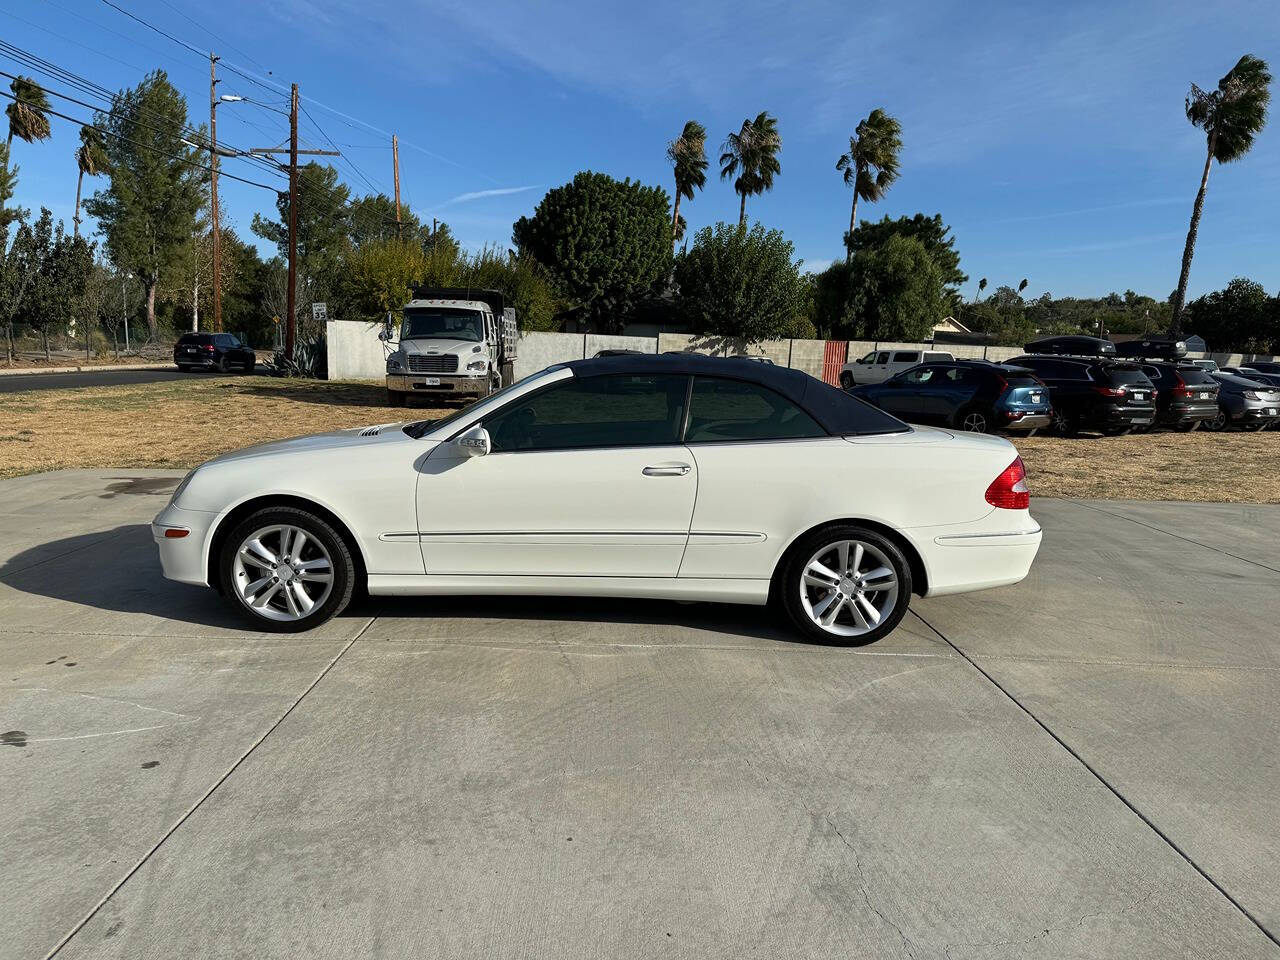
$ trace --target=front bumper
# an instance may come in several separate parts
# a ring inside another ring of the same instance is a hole
[[[489,382],[487,374],[478,374],[473,376],[410,374],[387,374],[386,379],[387,390],[408,393],[436,393],[479,397],[488,394]],[[428,383],[431,379],[437,383]]]
[[[151,526],[153,538],[157,544],[164,576],[169,579],[189,584],[208,585],[208,567],[207,550],[218,515],[212,512],[185,510],[170,503],[153,520]]]

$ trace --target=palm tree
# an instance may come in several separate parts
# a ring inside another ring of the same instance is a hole
[[[902,147],[900,122],[877,107],[858,124],[849,141],[849,150],[837,160],[836,169],[843,172],[845,184],[853,187],[853,198],[847,247],[847,260],[853,256],[853,234],[856,227],[856,215],[859,198],[868,202],[878,202],[897,179],[899,166],[899,153]]]
[[[1023,278],[1020,283],[1018,287],[1018,292],[1020,296],[1028,285],[1028,280],[1025,278]]]
[[[19,76],[12,81],[10,89],[15,98],[7,105],[5,112],[8,119],[8,131],[3,162],[4,175],[0,178],[7,182],[12,142],[15,136],[29,143],[50,138],[51,132],[50,124],[46,114],[51,107],[43,89],[31,78]],[[7,230],[0,237],[0,253],[4,252],[7,241]]]
[[[978,287],[978,291],[975,297],[975,301],[980,298],[988,283],[988,279],[984,277],[979,280]]]
[[[708,162],[705,153],[706,130],[698,121],[689,120],[685,125],[679,138],[668,143],[667,156],[673,165],[675,181],[675,195],[672,224],[673,247],[683,233],[683,220],[679,212],[682,197],[692,201],[695,190],[702,189],[705,185]]]
[[[80,128],[81,145],[76,152],[78,172],[75,213],[73,219],[75,236],[79,236],[81,191],[83,178],[86,174],[94,177],[105,171],[108,163],[105,145],[97,128],[87,125]]]
[[[1185,102],[1185,110],[1188,120],[1206,133],[1207,153],[1199,188],[1194,204],[1182,260],[1180,277],[1172,306],[1171,334],[1179,335],[1189,274],[1212,163],[1215,159],[1221,164],[1237,160],[1250,150],[1256,136],[1265,125],[1267,108],[1270,99],[1269,84],[1272,78],[1265,61],[1246,53],[1219,82],[1216,90],[1206,91],[1193,84]]]
[[[728,135],[722,146],[722,153],[719,159],[722,180],[734,176],[734,189],[740,196],[740,226],[745,226],[745,201],[747,196],[760,194],[772,188],[774,179],[781,171],[778,155],[782,145],[775,118],[763,111],[753,120],[745,119],[739,131]]]

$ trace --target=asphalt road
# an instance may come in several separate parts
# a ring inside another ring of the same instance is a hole
[[[309,635],[250,634],[211,591],[164,582],[145,523],[162,505],[178,474],[133,470],[55,473],[0,482],[0,894],[0,958],[290,957],[1051,958],[1280,957],[1280,635],[1280,507],[1034,500],[1047,537],[1029,580],[1013,588],[919,602],[894,635],[861,650],[805,645],[760,609],[697,604],[495,598],[371,600]]]
[[[216,373],[194,372],[182,372],[174,368],[158,370],[113,370],[106,369],[71,373],[47,374],[35,373],[0,376],[0,393],[36,390],[68,389],[86,387],[141,384],[191,378],[200,378],[220,375]],[[244,376],[237,371],[223,376]]]

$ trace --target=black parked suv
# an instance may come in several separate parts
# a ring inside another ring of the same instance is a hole
[[[1064,435],[1074,435],[1082,430],[1099,431],[1108,435],[1128,434],[1134,428],[1150,426],[1156,419],[1156,389],[1139,364],[1094,356],[1024,355],[1005,361],[1007,365],[1028,368],[1049,387],[1055,429]]]
[[[1213,421],[1219,414],[1218,398],[1219,384],[1209,373],[1190,363],[1143,361],[1142,370],[1157,388],[1157,422],[1182,432],[1194,431],[1203,421]]]
[[[253,372],[256,362],[256,353],[239,341],[234,335],[226,333],[188,333],[179,338],[174,348],[174,361],[179,370],[186,371],[196,368],[214,369],[224,373],[233,368]]]

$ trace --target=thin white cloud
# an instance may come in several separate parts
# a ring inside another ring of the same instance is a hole
[[[536,189],[538,185],[527,185],[525,186],[497,188],[462,193],[441,203],[439,207],[445,207],[491,197],[506,196],[525,192]]]

